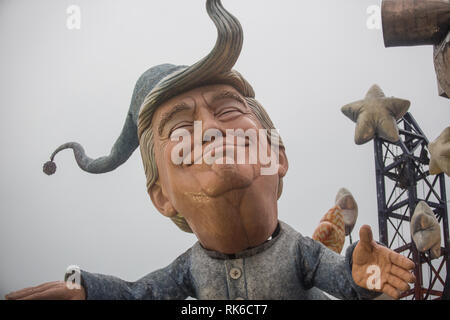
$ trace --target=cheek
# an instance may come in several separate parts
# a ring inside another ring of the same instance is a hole
[[[170,151],[171,149],[168,145],[164,145],[160,143],[155,143],[154,148],[155,160],[157,165],[158,171],[158,178],[168,193],[172,189],[170,181],[171,179],[171,170],[173,170],[172,165],[171,159],[170,155],[171,155]]]
[[[176,175],[181,173],[177,173],[173,174],[175,170],[176,171],[181,167],[179,166],[174,164],[172,160],[172,153],[177,143],[175,142],[170,142],[170,141],[164,145],[160,145],[158,150],[159,155],[158,162],[159,167],[164,168],[164,179],[167,180],[174,176],[176,177]]]
[[[182,167],[181,163],[186,160],[192,161],[193,153],[193,141],[192,137],[188,136],[187,137],[181,138],[177,141],[170,141],[170,140],[160,147],[160,151],[162,155],[161,160],[165,163],[168,170],[174,170],[181,169]]]
[[[179,142],[173,141],[175,142],[170,141],[159,146],[159,150],[156,152],[160,155],[157,158],[158,168],[160,168],[160,178],[163,184],[167,186],[167,190],[175,193],[179,190],[186,188],[185,183],[193,180],[192,179],[189,172],[185,166],[175,163],[172,157],[176,154],[176,150],[180,150],[183,148],[176,148]],[[184,153],[184,151],[181,151],[180,158]]]
[[[178,186],[177,179],[175,178],[180,177],[180,174],[174,173],[174,169],[171,165],[169,148],[164,148],[161,146],[155,144],[155,159],[157,164],[158,170],[158,179],[160,182],[163,189],[163,192],[173,206],[175,206],[176,201],[178,192],[177,188]]]
[[[250,129],[256,129],[254,130],[262,129],[262,127],[259,123],[257,119],[251,114],[247,114],[234,120],[232,124],[231,125],[233,129],[243,129],[244,131]]]

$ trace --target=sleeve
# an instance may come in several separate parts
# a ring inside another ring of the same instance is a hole
[[[357,285],[354,281],[352,275],[352,257],[353,251],[357,243],[353,244],[347,248],[345,257],[338,254],[329,249],[322,244],[307,237],[300,236],[298,242],[297,265],[305,288],[309,288],[316,287],[339,299],[352,300],[374,299],[382,293],[368,290]]]
[[[188,296],[195,297],[190,270],[190,258],[191,248],[168,266],[153,272],[134,282],[125,281],[113,276],[91,273],[81,270],[81,284],[86,292],[86,299],[91,300],[178,300],[186,299]]]

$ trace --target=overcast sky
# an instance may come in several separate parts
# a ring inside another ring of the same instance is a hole
[[[149,67],[163,63],[192,65],[209,52],[216,41],[216,29],[206,13],[204,0],[44,0],[38,1],[0,0],[0,147],[2,151],[0,162],[0,297],[10,291],[62,278],[67,266],[75,264],[88,271],[113,275],[133,281],[152,271],[167,265],[196,242],[195,236],[179,231],[171,221],[157,212],[146,193],[145,178],[139,150],[127,162],[112,173],[91,176],[78,168],[70,151],[61,152],[56,159],[58,170],[51,178],[42,173],[42,165],[57,146],[70,140],[81,143],[90,157],[106,156],[122,128],[136,80]],[[431,47],[384,48],[381,30],[367,28],[367,7],[382,3],[377,0],[264,1],[260,0],[223,0],[223,5],[241,21],[245,36],[242,54],[235,67],[254,87],[257,99],[264,105],[284,140],[290,167],[285,179],[284,192],[279,202],[279,217],[304,235],[311,236],[321,217],[334,203],[334,198],[339,187],[347,187],[354,195],[359,205],[359,217],[352,236],[356,241],[361,224],[370,224],[378,240],[378,227],[373,142],[358,147],[353,143],[354,124],[340,112],[340,107],[363,97],[372,84],[377,82],[387,95],[411,100],[410,111],[430,140],[434,140],[450,123],[450,100],[438,97]],[[77,5],[81,10],[81,29],[67,29],[67,7]]]

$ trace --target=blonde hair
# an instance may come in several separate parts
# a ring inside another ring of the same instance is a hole
[[[146,112],[140,114],[138,122],[138,132],[140,149],[145,172],[147,181],[147,190],[149,194],[152,187],[157,181],[159,177],[154,152],[154,140],[152,126],[152,117],[158,106],[148,105],[145,101],[142,107]],[[256,100],[254,91],[250,84],[245,80],[239,72],[232,70],[215,77],[202,85],[225,84],[233,87],[242,94],[249,107],[264,129],[268,130],[268,137],[269,143],[271,138],[271,129],[275,129],[272,121],[263,106]],[[179,212],[171,220],[184,232],[193,233],[185,219]],[[281,196],[283,185],[281,176],[278,185],[278,198]],[[284,148],[281,138],[279,138],[279,147]]]

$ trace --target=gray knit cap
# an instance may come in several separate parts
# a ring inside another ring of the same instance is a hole
[[[43,171],[49,175],[54,174],[56,170],[56,164],[52,161],[59,151],[69,148],[73,149],[74,155],[78,165],[84,171],[96,174],[110,172],[125,163],[139,145],[138,130],[137,126],[140,111],[149,112],[172,97],[208,82],[219,74],[229,72],[238,59],[242,46],[243,39],[242,30],[238,20],[223,8],[220,0],[207,0],[206,6],[208,14],[215,24],[218,31],[218,36],[215,47],[206,57],[190,67],[167,64],[159,65],[149,69],[138,79],[133,94],[130,107],[121,133],[113,146],[109,155],[94,159],[88,157],[80,144],[76,142],[68,142],[58,147],[52,154],[49,161],[44,164]],[[140,109],[144,103],[144,108]]]

